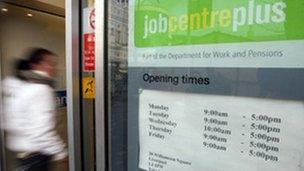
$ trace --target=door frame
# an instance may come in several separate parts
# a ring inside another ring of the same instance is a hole
[[[96,149],[95,147],[96,169],[98,171],[103,171],[108,170],[107,163],[107,158],[108,154],[107,147],[108,143],[106,142],[107,132],[107,127],[106,106],[107,92],[108,94],[107,87],[107,44],[106,36],[107,34],[107,5],[108,5],[106,0],[95,0],[95,11],[96,15],[95,26],[96,27],[95,32],[95,63],[96,67],[95,74],[96,89],[95,108],[95,137]]]
[[[81,137],[81,100],[81,81],[82,63],[81,34],[81,19],[82,15],[81,0],[66,0],[66,62],[67,84],[67,103],[68,125],[69,156],[69,167],[71,171],[80,171],[83,166],[82,150]],[[96,171],[105,171],[107,166],[106,161],[107,152],[106,149],[106,113],[105,105],[106,103],[105,99],[106,87],[106,58],[105,52],[107,47],[105,42],[106,20],[106,7],[107,2],[104,0],[95,0],[95,14],[96,12],[95,31],[95,82],[96,86],[95,95],[95,119],[95,147]]]
[[[80,83],[81,85],[80,68],[80,56],[81,52],[80,45],[80,25],[80,17],[81,7],[80,0],[66,0],[65,4],[66,8],[65,13],[66,18],[65,22],[66,28],[65,34],[66,38],[66,69],[67,103],[68,131],[69,163],[69,171],[81,171],[83,162],[82,157],[81,148],[82,150],[81,139],[81,108],[80,110],[81,102],[81,98],[80,94],[81,90]]]

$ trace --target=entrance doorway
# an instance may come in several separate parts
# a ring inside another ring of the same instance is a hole
[[[45,3],[38,1],[25,2],[15,1],[1,1],[0,4],[0,64],[1,81],[7,77],[11,76],[13,73],[13,64],[18,59],[24,58],[25,51],[34,47],[39,47],[47,49],[53,52],[58,56],[56,59],[56,69],[57,69],[55,90],[56,96],[56,122],[57,120],[56,130],[66,145],[68,144],[67,133],[66,84],[66,72],[65,41],[65,25],[64,6],[60,6],[65,2],[57,4],[49,4],[48,1],[44,1]],[[2,161],[1,166],[3,170],[13,170],[13,168],[16,163],[14,159],[14,154],[5,148],[5,143],[2,144]],[[67,170],[68,161],[64,163],[52,162],[52,171]],[[5,132],[2,131],[1,142],[5,142]]]

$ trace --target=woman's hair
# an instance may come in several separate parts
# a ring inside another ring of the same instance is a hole
[[[17,70],[26,71],[24,70],[29,70],[30,68],[28,61],[24,59],[18,59],[15,64],[15,69]]]
[[[45,55],[50,55],[54,56],[56,55],[52,52],[48,50],[41,48],[34,48],[30,50],[28,54],[26,59],[27,59],[29,64],[31,65],[33,64],[37,64],[42,61]]]
[[[24,79],[22,76],[22,72],[27,71],[32,69],[33,64],[37,64],[41,62],[44,58],[45,55],[54,55],[55,57],[55,53],[52,52],[46,49],[42,48],[33,48],[29,50],[26,56],[26,58],[22,59],[17,59],[15,63],[15,74],[18,78],[23,79]]]

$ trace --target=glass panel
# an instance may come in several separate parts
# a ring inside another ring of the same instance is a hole
[[[65,48],[65,18],[26,8],[19,6],[11,5],[1,2],[0,5],[0,50],[1,78],[4,79],[13,75],[14,66],[13,65],[17,59],[25,58],[25,51],[33,47],[40,47],[45,48],[57,54],[56,61],[56,69],[57,69],[55,90],[56,92],[56,103],[57,107],[56,120],[57,121],[56,128],[57,132],[67,146],[67,120],[66,101],[66,97]],[[12,170],[16,163],[15,156],[16,154],[7,149],[6,151],[6,164],[8,170]],[[68,162],[53,162],[51,166],[52,170],[68,170]]]
[[[128,92],[128,170],[147,170],[151,171],[162,170],[214,170],[218,171],[235,170],[257,171],[292,170],[303,170],[304,142],[304,135],[300,133],[303,128],[304,114],[303,102],[304,96],[302,89],[304,85],[303,59],[304,51],[304,23],[299,21],[303,14],[304,5],[303,1],[283,0],[274,0],[270,1],[254,0],[249,1],[235,0],[230,1],[212,0],[201,1],[191,0],[173,0],[169,1],[153,0],[132,0],[129,6]]]
[[[81,28],[82,32],[81,43],[82,50],[81,59],[82,83],[82,110],[81,114],[82,120],[82,133],[83,163],[83,170],[92,171],[96,169],[95,156],[95,118],[94,107],[95,103],[94,96],[94,86],[95,82],[94,78],[95,66],[95,15],[94,0],[82,0],[82,13],[81,17],[82,21]]]
[[[112,0],[108,2],[108,18],[107,22],[108,26],[108,69],[108,94],[108,109],[109,119],[108,123],[109,131],[109,138],[108,144],[110,144],[109,149],[109,159],[110,163],[109,168],[112,170],[127,170],[127,100],[127,74],[128,70],[127,66],[128,44],[128,0]]]
[[[110,166],[111,170],[148,170],[152,171],[165,170],[247,170],[255,171],[270,170],[303,170],[304,136],[300,133],[303,128],[304,114],[303,102],[304,96],[302,89],[304,85],[304,59],[304,24],[300,20],[303,16],[304,5],[302,1],[282,0],[265,1],[259,0],[244,1],[238,0],[229,1],[211,0],[202,1],[188,0],[173,0],[169,1],[153,0],[135,0],[129,1],[113,0],[108,3],[108,48],[109,122]],[[128,63],[125,55],[128,54]]]

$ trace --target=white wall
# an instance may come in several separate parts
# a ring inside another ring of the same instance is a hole
[[[42,47],[50,50],[54,52],[58,55],[57,66],[58,69],[57,88],[61,89],[65,89],[65,40],[64,19],[58,17],[58,23],[53,23],[45,22],[42,18],[38,20],[36,19],[30,18],[23,16],[10,16],[6,15],[0,19],[0,33],[2,57],[1,63],[2,67],[2,75],[4,76],[11,75],[12,71],[12,64],[16,58],[22,58],[26,49],[30,47]],[[50,21],[46,18],[44,19]]]

